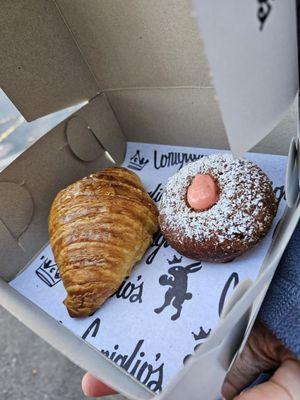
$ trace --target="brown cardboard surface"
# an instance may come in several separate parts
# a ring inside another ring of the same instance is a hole
[[[210,85],[207,63],[203,51],[203,46],[198,32],[196,20],[191,17],[192,5],[190,0],[179,1],[169,0],[160,1],[156,0],[89,0],[87,5],[86,0],[56,0],[85,58],[96,77],[100,89],[127,87],[184,86],[205,86]]]
[[[288,113],[282,121],[263,139],[255,146],[253,148],[251,151],[256,152],[261,152],[273,154],[278,154],[287,155],[289,151],[289,148],[292,137],[297,136],[297,114],[298,112],[297,101],[295,101]]]
[[[124,2],[117,0],[89,0],[88,6],[85,0],[61,0],[57,1],[21,0],[17,2],[5,2],[1,9],[1,17],[4,22],[0,42],[1,55],[0,78],[0,85],[20,110],[26,119],[30,120],[93,97],[96,93],[104,89],[128,87],[187,86],[210,86],[210,79],[205,55],[195,20],[191,15],[191,5],[189,0],[178,2],[171,0],[160,2],[156,0],[131,0]]]
[[[67,121],[64,121],[41,139],[1,173],[0,182],[0,203],[4,205],[0,213],[0,227],[1,241],[0,246],[1,268],[0,276],[6,280],[11,279],[35,254],[48,240],[47,221],[51,203],[58,191],[74,181],[99,169],[112,165],[112,161],[103,150],[99,153],[99,157],[90,162],[83,161],[75,155],[68,144],[65,131]],[[122,160],[125,149],[125,140],[104,97],[102,96],[95,99],[74,115],[84,120],[101,141],[105,148],[116,161]],[[90,135],[85,136],[84,131],[80,137],[82,149],[89,148]],[[79,138],[77,137],[77,146]]]
[[[210,81],[206,57],[195,19],[191,15],[192,6],[189,0],[179,2],[172,0],[161,2],[157,0],[89,0],[88,4],[83,0],[59,0],[55,1],[21,0],[17,2],[5,2],[1,9],[1,15],[5,24],[0,40],[1,63],[0,68],[0,84],[26,117],[31,119],[91,97],[99,90],[105,89],[111,106],[128,140],[140,140],[157,143],[169,143],[208,147],[228,148],[228,143],[220,113]],[[274,153],[287,154],[289,140],[295,131],[296,112],[292,111],[254,150]],[[91,135],[90,148],[83,150],[79,143],[77,147],[93,158],[100,150],[97,142],[97,133],[90,130]],[[106,146],[112,139],[114,148],[116,144],[112,136],[106,142]],[[126,90],[113,90],[126,87]]]
[[[0,86],[12,100],[26,119],[30,120],[89,99],[95,95],[98,91],[96,83],[80,53],[54,2],[43,0],[20,0],[16,1],[5,1],[1,3],[1,21],[0,50],[1,57],[0,70]]]
[[[144,89],[110,90],[106,94],[127,139],[133,141],[140,141],[152,143],[170,144],[211,148],[229,148],[225,131],[213,88],[146,88]],[[291,136],[296,135],[296,103],[283,120],[268,136],[255,147],[253,151],[287,155]]]
[[[1,210],[1,218],[2,222],[10,233],[13,238],[18,239],[26,229],[30,223],[33,216],[34,211],[34,207],[33,200],[30,194],[25,185],[25,182],[21,182],[20,184],[9,182],[2,181],[0,184]],[[21,209],[18,204],[22,204],[23,206]],[[13,209],[13,214],[11,213],[10,209]]]
[[[104,153],[104,149],[101,143],[97,139],[93,132],[88,125],[87,121],[80,117],[75,115],[69,119],[66,123],[65,129],[66,135],[67,140],[70,147],[73,152],[80,160],[88,162],[93,161],[98,158]],[[82,146],[82,134],[87,138],[85,146]]]
[[[99,144],[103,146],[105,150],[107,150],[116,163],[121,163],[124,159],[126,147],[126,141],[117,119],[104,93],[98,96],[85,107],[77,112],[76,114],[84,119],[97,139]]]
[[[110,91],[106,93],[110,103],[116,114],[123,131],[127,139],[133,141],[140,141],[152,143],[170,144],[200,147],[228,148],[228,144],[220,113],[215,98],[214,92],[212,88],[150,88],[148,89],[134,89]]]

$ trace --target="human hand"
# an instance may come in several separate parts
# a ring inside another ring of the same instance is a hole
[[[226,400],[230,400],[234,398],[236,400],[300,400],[300,364],[289,350],[285,348],[281,342],[263,325],[257,322],[254,326],[247,343],[239,359],[226,378],[222,389],[222,393]],[[115,394],[115,391],[96,379],[90,373],[84,375],[82,382],[82,388],[85,395],[92,397],[104,396],[111,394]],[[275,369],[278,368],[270,380],[240,393],[249,384],[261,373]]]
[[[234,398],[236,400],[300,400],[300,364],[293,355],[263,324],[256,322],[250,335],[244,350],[234,366],[226,378],[222,389],[222,393],[226,400],[230,400]],[[246,390],[241,391],[262,373],[268,371],[277,369],[273,376],[268,381]]]
[[[83,392],[86,396],[93,397],[98,397],[115,394],[117,393],[114,390],[107,386],[105,384],[98,380],[89,373],[87,373],[83,376],[82,383],[82,388]]]

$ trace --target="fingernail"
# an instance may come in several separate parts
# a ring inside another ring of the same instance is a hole
[[[88,396],[88,385],[85,378],[85,376],[84,374],[81,385],[83,393],[86,396]]]

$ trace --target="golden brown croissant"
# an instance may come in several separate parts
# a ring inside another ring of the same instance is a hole
[[[64,285],[68,295],[64,302],[71,317],[87,316],[100,307],[104,301],[112,295],[130,273],[135,263],[141,259],[152,240],[152,236],[158,230],[158,213],[156,207],[142,185],[137,175],[124,168],[117,167],[106,169],[76,182],[58,193],[52,205],[49,218],[49,228],[50,240],[56,262]]]

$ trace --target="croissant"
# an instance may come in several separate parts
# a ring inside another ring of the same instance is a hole
[[[49,231],[50,241],[63,284],[67,292],[67,298],[63,301],[71,317],[80,317],[89,315],[99,308],[119,287],[125,278],[129,276],[135,263],[140,260],[151,243],[153,235],[158,229],[158,211],[136,174],[122,167],[108,168],[77,181],[58,193],[51,207],[49,218]]]

